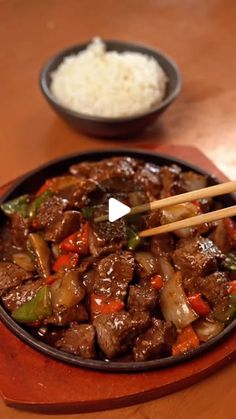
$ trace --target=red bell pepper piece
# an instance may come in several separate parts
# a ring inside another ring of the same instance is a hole
[[[46,278],[45,278],[44,282],[45,284],[50,285],[57,280],[57,276],[55,275],[51,275],[49,276]]]
[[[158,275],[154,275],[151,279],[151,283],[152,287],[158,290],[159,290],[163,287],[164,283],[164,281],[162,277],[163,276]]]
[[[200,213],[202,211],[201,204],[199,201],[200,200],[195,200],[190,202],[192,202],[192,204],[194,204],[198,209]]]
[[[236,280],[232,280],[234,281],[230,281],[227,283],[228,287],[228,293],[232,295],[232,294],[236,294]]]
[[[75,252],[81,255],[85,255],[88,254],[89,250],[89,229],[90,227],[88,222],[83,225],[83,226],[81,230],[74,233],[67,237],[61,242],[59,246],[61,250],[71,252]]]
[[[232,246],[235,246],[236,248],[236,223],[230,218],[225,218],[223,221],[225,229],[227,233],[232,244]]]
[[[95,294],[91,294],[91,301],[90,299],[91,305],[91,311],[92,315],[104,314],[117,312],[121,311],[124,307],[124,302],[118,299],[113,299],[109,297],[105,296],[100,296]]]
[[[202,299],[201,294],[193,294],[195,295],[188,296],[188,300],[191,306],[196,313],[201,316],[205,317],[210,313],[211,309],[208,303]]]
[[[58,271],[64,269],[64,270],[76,267],[77,264],[79,260],[79,255],[76,253],[70,253],[62,255],[61,255],[57,258],[52,267],[53,271],[57,272]]]
[[[39,196],[43,193],[48,190],[54,190],[52,191],[56,192],[55,188],[53,187],[53,183],[52,179],[49,179],[45,181],[45,182],[39,189],[36,193],[35,195],[38,197]]]
[[[28,323],[27,322],[27,326],[32,327],[40,327],[42,323],[40,320],[35,320],[34,322]]]
[[[191,325],[188,325],[180,332],[175,343],[172,347],[172,355],[176,356],[177,355],[184,353],[199,346],[199,340]]]
[[[40,229],[41,226],[37,219],[33,219],[31,224],[34,229]]]

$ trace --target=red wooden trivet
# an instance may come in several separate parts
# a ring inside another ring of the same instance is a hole
[[[236,352],[236,337],[234,333],[210,351],[192,360],[170,368],[140,373],[105,373],[71,366],[52,359],[32,349],[11,333],[4,325],[0,322],[0,390],[3,398],[7,405],[27,410],[50,413],[63,413],[82,412],[116,408],[153,399],[167,394],[187,386],[206,376],[231,360]],[[216,176],[223,181],[227,178],[214,166],[212,162],[197,149],[193,147],[181,146],[160,146],[154,150],[181,158],[189,162],[200,166]],[[0,188],[1,195],[10,185]]]

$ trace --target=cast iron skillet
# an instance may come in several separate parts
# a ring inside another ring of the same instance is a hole
[[[170,356],[165,358],[150,361],[136,362],[89,360],[78,357],[58,350],[38,340],[32,336],[20,325],[14,321],[0,304],[0,318],[12,332],[32,347],[49,356],[73,365],[106,371],[133,372],[160,368],[170,366],[190,359],[208,350],[232,332],[236,324],[236,319],[231,322],[219,335],[195,349],[185,354],[174,357]],[[208,175],[209,179],[209,185],[213,185],[219,183],[216,178],[212,177],[209,173],[188,163],[165,155],[126,149],[116,149],[109,151],[97,151],[75,154],[55,160],[36,169],[25,175],[12,186],[9,191],[1,197],[0,203],[16,197],[23,194],[33,192],[38,189],[47,178],[59,175],[67,171],[70,165],[84,161],[96,161],[115,156],[122,156],[127,155],[131,157],[142,159],[148,162],[152,162],[160,166],[175,163],[185,170],[192,170],[201,174]],[[230,195],[224,195],[220,199],[224,206],[236,205],[236,199]]]

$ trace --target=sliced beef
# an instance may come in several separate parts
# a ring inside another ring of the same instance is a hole
[[[232,251],[233,249],[233,247],[231,241],[230,242],[228,233],[225,228],[224,222],[225,221],[221,220],[216,223],[217,224],[214,229],[211,233],[209,237],[214,243],[222,252],[226,254]]]
[[[129,157],[113,157],[97,162],[85,162],[74,165],[69,168],[71,174],[79,176],[93,179],[94,182],[102,182],[109,179],[114,178],[131,178],[134,174],[134,170],[137,166],[137,160]]]
[[[189,172],[184,172],[180,174],[181,184],[182,182],[183,188],[187,191],[192,191],[204,188],[207,186],[207,178],[205,175],[201,175],[196,173],[192,171],[187,171]]]
[[[111,359],[122,353],[126,352],[130,348],[131,348],[135,340],[138,335],[146,330],[150,323],[150,316],[146,313],[133,313],[131,314],[122,310],[121,312],[109,314],[102,314],[98,316],[94,319],[94,325],[96,330],[98,343],[100,348],[104,354],[107,358]]]
[[[9,289],[18,285],[30,278],[31,278],[32,274],[28,272],[27,273],[24,269],[13,263],[7,262],[0,262],[0,295],[1,295],[6,291]]]
[[[228,296],[228,291],[227,282],[229,278],[227,274],[223,272],[216,272],[206,277],[201,279],[199,284],[199,288],[204,297],[207,298],[210,303],[215,304],[219,303],[223,298]]]
[[[43,280],[41,279],[38,279],[34,280],[28,280],[22,284],[17,285],[16,287],[12,288],[3,295],[2,296],[2,300],[5,307],[11,312],[18,308],[19,307],[26,302],[30,301],[36,294],[39,289],[43,286]]]
[[[161,191],[161,198],[163,198],[185,192],[185,190],[181,182],[180,176],[181,172],[181,171],[180,167],[174,164],[170,166],[165,166],[161,167],[160,171]]]
[[[89,294],[93,292],[95,280],[97,275],[97,273],[95,269],[91,269],[81,274],[81,279],[82,283],[85,288],[87,293]]]
[[[3,225],[0,231],[0,260],[11,260],[11,256],[13,252],[14,254],[16,250],[12,247],[12,243],[11,228],[9,220],[8,220],[5,225]]]
[[[126,227],[125,222],[122,218],[112,223],[108,222],[104,222],[94,223],[91,229],[90,228],[89,245],[90,252],[93,256],[97,256],[119,250],[126,244],[127,240]]]
[[[104,191],[104,189],[97,188],[97,189],[92,192],[89,196],[90,201],[94,207],[94,208],[96,212],[96,207],[98,208],[102,206],[105,210],[104,212],[103,210],[101,215],[105,212],[107,212],[108,204],[108,202],[110,198],[114,198],[118,200],[126,205],[130,206],[129,196],[130,195],[125,192],[125,193],[110,191],[111,192]]]
[[[115,195],[115,198],[128,205],[131,207],[132,207],[144,204],[148,202],[149,200],[147,195],[145,191],[134,190],[133,188],[133,191],[132,191],[128,194],[128,202],[125,202],[125,196],[121,198],[124,198],[120,200],[118,196],[116,197]],[[122,194],[118,194],[116,195],[121,195]],[[137,188],[137,187],[135,188],[136,190]],[[127,194],[125,194],[126,195],[127,197]]]
[[[52,196],[54,197],[49,198],[46,202],[42,203],[39,209],[35,218],[34,219],[34,227],[37,227],[37,229],[42,229],[46,227],[48,227],[52,224],[54,224],[62,219],[63,214],[63,210],[67,207],[67,202],[61,198],[56,196]]]
[[[90,324],[82,324],[72,323],[69,329],[65,330],[61,338],[56,342],[55,346],[60,349],[66,352],[71,353],[75,355],[80,356],[86,359],[95,358],[96,355],[95,350],[95,332],[94,327]]]
[[[176,335],[177,335],[175,326],[171,322],[167,322],[155,319],[153,319],[153,323],[151,327],[143,334],[137,338],[133,351],[135,361],[145,361],[158,358],[164,355],[168,355],[171,351],[171,348],[176,339]]]
[[[12,243],[16,248],[21,250],[25,250],[27,246],[27,239],[29,231],[29,223],[28,219],[25,219],[22,215],[18,213],[15,213],[11,215],[12,231]]]
[[[171,234],[165,233],[167,234],[156,235],[158,236],[153,236],[151,239],[151,250],[152,254],[156,257],[164,257],[168,260],[171,260],[171,254],[173,253],[174,249],[174,240]]]
[[[86,162],[81,162],[73,165],[69,167],[69,172],[73,175],[80,177],[89,178],[91,174],[92,169],[92,165],[99,164],[96,162],[92,162],[84,161]]]
[[[153,310],[156,306],[158,301],[158,291],[154,289],[151,285],[149,281],[147,281],[147,282],[141,285],[131,285],[129,288],[128,302],[127,305],[129,310],[132,311],[149,311]]]
[[[138,188],[145,191],[150,201],[151,200],[159,198],[160,194],[161,185],[160,178],[160,168],[157,166],[151,163],[145,163],[144,165],[139,167],[135,174],[134,178],[134,182],[137,184]]]
[[[213,272],[217,270],[217,260],[222,257],[222,253],[214,243],[210,239],[198,236],[200,237],[196,237],[188,239],[181,239],[177,245],[176,249],[173,254],[173,258],[175,265],[182,273],[184,277],[200,276],[204,276]]]
[[[132,280],[134,269],[134,258],[130,252],[124,252],[122,253],[117,253],[111,254],[100,261],[97,266],[95,279],[93,289],[94,293],[100,295],[105,295],[113,298],[122,300],[125,298],[127,291],[129,282]]]
[[[97,183],[92,180],[94,179],[90,179],[85,177],[78,176],[78,184],[67,188],[62,191],[58,194],[61,198],[66,199],[68,202],[68,208],[73,209],[78,208],[76,209],[80,209],[89,204],[90,201],[89,194],[93,191],[98,187]],[[100,190],[101,194],[102,190]]]
[[[227,282],[229,279],[228,274],[224,272],[220,272],[216,272],[204,277],[185,278],[183,284],[184,282],[184,287],[188,294],[200,293],[213,305],[219,303],[222,299],[228,295],[227,286]]]
[[[55,312],[53,314],[51,317],[45,319],[44,323],[47,324],[52,324],[58,326],[63,326],[68,325],[72,322],[76,321],[77,322],[84,322],[88,320],[88,314],[86,310],[85,305],[81,303],[69,308],[64,308],[62,307]]]
[[[87,294],[89,294],[94,291],[93,290],[95,279],[96,274],[96,270],[95,267],[96,267],[98,263],[98,259],[93,257],[89,257],[82,259],[77,270],[78,271],[80,275],[81,283],[85,289]]]
[[[106,192],[129,192],[134,190],[133,178],[137,164],[137,161],[128,157],[113,157],[115,158],[108,159],[98,162],[84,162],[70,167],[70,172],[76,175],[80,180],[80,187],[73,193],[74,204],[77,208],[86,205],[92,200],[93,203],[100,202],[103,196]]]
[[[103,191],[105,191],[109,193],[114,197],[119,196],[120,194],[120,198],[123,198],[122,201],[127,201],[127,194],[135,190],[136,188],[133,179],[133,177],[128,178],[124,177],[114,177],[112,178],[108,178],[100,182],[98,186],[98,192],[102,190]],[[90,195],[90,196],[93,200],[93,196]]]
[[[95,267],[96,267],[98,263],[98,259],[90,256],[81,260],[79,267],[75,270],[79,272],[80,276],[80,281],[86,291],[87,294],[89,294],[94,291],[93,290],[96,275],[96,271]]]
[[[85,178],[81,178],[76,176],[72,176],[68,175],[56,177],[51,179],[51,184],[54,188],[56,190],[56,194],[59,198],[64,200],[67,204],[67,209],[73,209],[74,206],[78,207],[78,198],[80,198],[82,204],[83,200],[83,194],[85,193],[88,186],[88,180]]]
[[[80,274],[82,274],[86,272],[87,270],[91,269],[95,266],[97,265],[98,259],[98,258],[91,256],[90,256],[83,258],[80,262],[78,268],[75,270],[78,270]]]
[[[214,210],[218,208],[214,208],[213,202],[213,198],[203,198],[199,200],[199,204],[202,212],[204,213],[211,212],[209,211]]]
[[[143,217],[144,221],[145,224],[144,229],[147,229],[159,226],[160,224],[160,218],[161,214],[159,210],[157,210],[144,215]]]
[[[76,211],[66,211],[61,215],[61,219],[60,219],[54,223],[50,224],[49,225],[46,229],[44,235],[45,240],[54,242],[63,240],[65,237],[73,233],[78,230],[79,230],[81,221],[81,216],[80,212]]]

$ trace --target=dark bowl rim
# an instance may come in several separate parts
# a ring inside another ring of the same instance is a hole
[[[95,116],[81,113],[70,109],[62,104],[55,98],[50,89],[46,80],[50,70],[51,65],[59,58],[68,56],[73,53],[73,50],[79,48],[85,49],[86,47],[91,41],[87,41],[80,44],[75,44],[69,47],[67,47],[59,51],[46,61],[40,71],[39,76],[39,84],[42,92],[46,98],[63,112],[70,116],[84,120],[93,122],[110,124],[117,123],[123,123],[140,119],[152,115],[168,106],[173,101],[174,101],[179,94],[182,88],[182,80],[180,71],[175,61],[168,55],[159,50],[149,46],[144,43],[138,42],[121,41],[108,39],[103,39],[106,45],[114,44],[127,46],[127,52],[129,46],[138,47],[146,49],[147,53],[151,53],[152,56],[159,55],[171,66],[175,73],[176,77],[176,85],[173,91],[160,103],[152,108],[151,110],[126,117],[109,117]]]
[[[62,361],[80,367],[84,367],[90,369],[100,370],[107,373],[112,372],[124,373],[131,372],[135,373],[144,371],[155,370],[167,367],[172,367],[173,365],[188,361],[208,351],[232,332],[236,325],[236,318],[220,332],[217,336],[202,344],[197,348],[181,355],[168,357],[154,360],[138,362],[131,361],[129,362],[95,360],[85,359],[59,350],[35,338],[29,333],[19,324],[15,322],[0,303],[0,318],[15,335],[34,349],[58,361]],[[31,177],[41,173],[40,172],[53,166],[68,162],[70,164],[69,160],[80,158],[86,159],[90,157],[95,157],[95,161],[101,158],[111,157],[117,155],[134,155],[142,159],[160,159],[169,161],[169,164],[174,163],[193,171],[205,175],[215,183],[220,183],[218,179],[207,171],[184,160],[166,154],[127,148],[115,148],[113,149],[95,150],[69,154],[52,160],[28,172],[20,177],[0,198],[0,204],[7,200],[10,195],[26,181]]]

